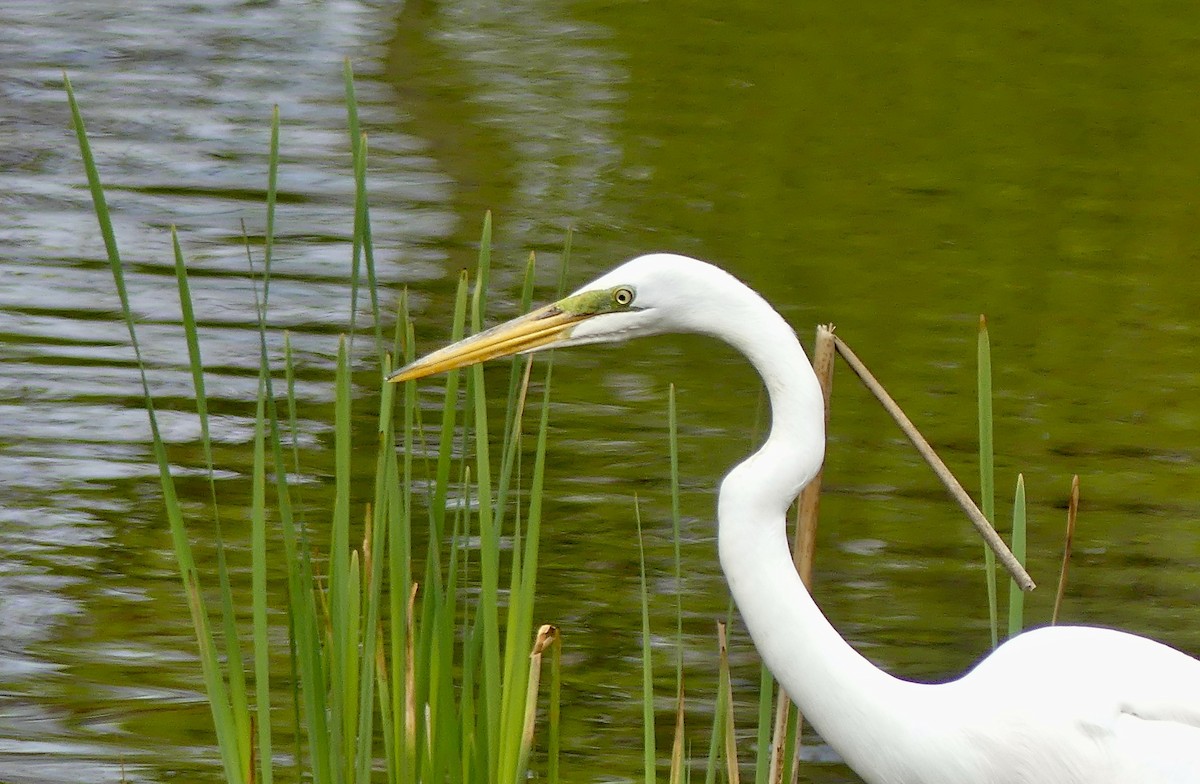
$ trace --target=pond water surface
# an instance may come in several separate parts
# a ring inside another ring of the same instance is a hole
[[[202,465],[190,397],[167,230],[176,224],[190,262],[210,377],[227,531],[243,556],[258,344],[242,236],[262,234],[269,111],[280,106],[283,160],[271,325],[291,330],[301,366],[302,426],[313,513],[327,506],[332,355],[348,321],[353,194],[340,69],[351,58],[370,147],[373,232],[385,297],[412,291],[422,348],[445,342],[457,271],[473,263],[484,210],[496,216],[495,319],[511,315],[518,273],[531,250],[541,259],[540,300],[550,297],[565,230],[574,228],[573,285],[641,251],[674,250],[720,263],[764,293],[807,340],[817,322],[835,322],[970,488],[976,487],[974,360],[977,316],[988,314],[994,348],[1001,528],[1017,472],[1024,472],[1030,498],[1031,624],[1048,622],[1071,474],[1080,474],[1084,497],[1065,618],[1121,626],[1199,653],[1200,435],[1200,154],[1200,19],[1188,3],[879,6],[850,13],[841,3],[774,4],[553,2],[171,2],[78,0],[58,8],[17,0],[0,4],[0,782],[218,780],[218,762],[151,458],[140,392],[69,123],[61,76],[68,70],[81,101],[109,196],[167,434],[181,469]],[[559,352],[539,617],[566,630],[570,781],[628,781],[640,775],[638,550],[631,529],[633,491],[642,499],[657,628],[674,629],[664,421],[668,385],[680,389],[687,663],[700,695],[715,673],[713,625],[729,607],[714,548],[714,483],[753,444],[759,386],[740,356],[700,338],[664,338],[625,347]],[[919,680],[946,679],[968,668],[989,646],[977,538],[894,427],[843,368],[838,371],[816,575],[818,599],[838,629],[881,668]],[[752,645],[739,630],[733,644],[739,700],[753,704],[758,677]],[[813,762],[807,782],[857,781],[836,762]],[[356,379],[368,397],[376,370],[364,354]],[[200,510],[207,491],[199,481],[182,485]]]

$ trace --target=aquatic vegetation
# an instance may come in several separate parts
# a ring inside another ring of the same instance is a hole
[[[358,127],[352,74],[346,66],[346,97],[355,194],[350,272],[352,328],[339,345],[333,388],[334,501],[327,538],[297,512],[295,476],[304,474],[296,444],[295,363],[288,338],[281,361],[267,350],[279,154],[279,115],[272,113],[265,232],[258,265],[259,384],[252,448],[250,631],[241,628],[220,524],[203,359],[182,243],[172,230],[172,245],[216,540],[216,575],[201,574],[150,388],[124,281],[122,262],[79,106],[68,80],[66,87],[97,217],[140,373],[167,518],[197,644],[225,780],[235,782],[311,779],[316,782],[368,781],[381,766],[390,782],[520,782],[534,769],[552,783],[560,778],[561,645],[557,629],[535,628],[534,606],[542,516],[552,363],[536,383],[529,359],[513,359],[502,414],[490,408],[482,367],[453,371],[445,380],[439,420],[431,426],[415,385],[381,384],[392,368],[414,359],[407,296],[400,298],[389,346],[382,328],[388,321],[376,282],[366,181],[368,142]],[[706,754],[693,763],[686,728],[682,621],[676,624],[673,733],[668,771],[670,781],[688,780],[693,765],[704,767],[706,781],[738,781],[740,772],[724,624],[715,631],[719,678]],[[762,669],[753,767],[757,781],[795,780],[802,720]],[[484,219],[474,282],[461,275],[456,292],[453,337],[483,328],[491,264],[491,217]],[[659,775],[648,585],[642,558],[643,765],[647,782]],[[361,296],[369,302],[375,364],[369,384],[380,388],[379,398],[356,399],[351,348]],[[677,425],[673,389],[668,406],[677,617],[682,618]],[[368,503],[356,505],[350,454],[373,451],[375,467]],[[286,605],[273,607],[268,564],[281,549],[287,566]],[[365,436],[352,428],[354,410],[373,403],[376,428]],[[281,667],[272,625],[287,621],[287,667]],[[534,260],[526,266],[521,308],[532,302]],[[811,571],[811,533],[797,567]],[[215,578],[217,603],[205,584]]]

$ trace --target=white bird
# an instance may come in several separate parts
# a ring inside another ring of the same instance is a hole
[[[763,661],[818,732],[867,784],[1200,784],[1200,660],[1149,639],[1104,627],[1059,626],[1031,630],[1004,643],[962,677],[940,685],[919,684],[897,679],[873,665],[839,635],[811,598],[792,564],[785,529],[786,510],[822,465],[825,441],[822,391],[793,329],[763,298],[729,274],[710,264],[678,255],[652,254],[633,259],[560,301],[437,351],[393,373],[388,380],[405,381],[493,358],[557,347],[621,341],[634,337],[677,332],[703,333],[727,342],[750,360],[766,384],[772,409],[771,432],[760,449],[730,471],[721,484],[718,505],[718,545],[720,561],[737,606]]]

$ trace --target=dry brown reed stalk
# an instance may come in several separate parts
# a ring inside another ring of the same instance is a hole
[[[819,471],[801,493],[797,506],[797,522],[793,550],[793,562],[804,584],[811,590],[812,568],[815,552],[821,484],[823,471]],[[811,362],[823,392],[826,426],[829,420],[835,351],[834,326],[830,324],[817,327]],[[784,771],[783,758],[786,745],[791,699],[780,689],[775,711],[768,781],[772,784],[781,784]],[[792,764],[792,781],[797,781],[798,775],[803,717],[797,714]]]
[[[1051,625],[1057,624],[1060,609],[1064,596],[1069,564],[1072,552],[1072,543],[1076,525],[1080,492],[1079,477],[1076,473],[1072,478],[1063,556],[1052,615]]]
[[[558,628],[549,624],[544,624],[539,628],[531,651],[525,705],[525,712],[517,768],[519,775],[528,769],[528,762],[532,748],[534,736],[541,676],[543,655],[546,650],[555,643],[559,636]]]
[[[966,514],[987,545],[994,551],[999,561],[1010,574],[1017,585],[1024,591],[1030,591],[1037,587],[1035,583],[964,489],[961,484],[894,400],[843,340],[835,336],[836,349],[868,389],[881,403]]]
[[[686,769],[684,763],[684,730],[685,696],[683,683],[681,679],[677,694],[676,715],[669,776],[669,784],[684,784]]]

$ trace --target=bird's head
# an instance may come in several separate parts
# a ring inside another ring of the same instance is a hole
[[[438,350],[392,373],[387,380],[395,382],[411,380],[493,359],[559,347],[624,341],[631,338],[674,332],[707,332],[714,310],[722,308],[721,294],[744,288],[727,273],[705,262],[672,254],[653,254],[637,257],[556,302]]]

